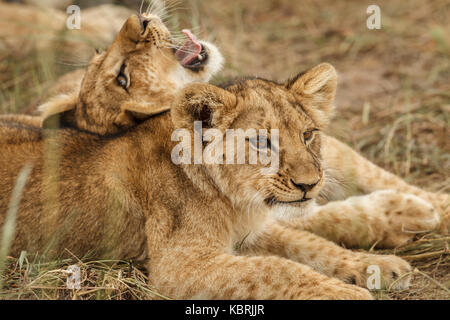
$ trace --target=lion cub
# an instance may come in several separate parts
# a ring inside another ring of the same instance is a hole
[[[148,119],[120,135],[103,137],[68,128],[54,131],[26,143],[8,144],[0,155],[0,226],[4,224],[9,201],[16,177],[26,163],[33,166],[17,216],[16,231],[10,254],[17,255],[22,251],[35,252],[62,253],[66,249],[75,255],[109,259],[131,259],[145,262],[152,282],[159,293],[172,298],[262,299],[371,299],[370,292],[353,284],[366,286],[368,265],[380,267],[382,286],[396,285],[407,286],[411,269],[408,263],[397,257],[350,251],[306,231],[295,231],[272,220],[269,213],[277,208],[301,207],[319,195],[325,181],[324,166],[321,154],[322,134],[330,117],[336,84],[336,73],[332,65],[322,64],[283,84],[259,79],[241,81],[225,88],[204,84],[190,84],[177,95],[170,111]],[[204,129],[215,133],[215,139],[200,141],[205,150],[226,136],[229,129],[269,131],[265,144],[243,139],[246,150],[272,150],[279,155],[278,171],[266,171],[268,165],[261,162],[226,164],[233,159],[223,148],[215,148],[215,157],[224,163],[195,163],[195,155],[179,165],[174,162],[174,148],[180,144],[172,139],[174,131],[185,134],[187,147],[192,145],[196,122],[202,123]],[[59,157],[45,152],[45,147],[57,143],[60,147]],[[56,172],[46,170],[46,160],[55,160]],[[31,128],[25,130],[42,132],[46,130]]]
[[[151,116],[168,110],[176,92],[187,84],[194,82],[206,82],[222,68],[223,58],[219,51],[213,44],[199,40],[188,30],[182,30],[187,39],[183,45],[173,43],[170,32],[158,16],[151,14],[131,16],[125,23],[112,44],[105,52],[96,54],[90,63],[79,90],[69,94],[59,95],[39,107],[41,114],[40,118],[20,115],[8,115],[0,117],[0,121],[14,121],[27,125],[48,127],[71,127],[101,135],[114,134],[125,131]]]

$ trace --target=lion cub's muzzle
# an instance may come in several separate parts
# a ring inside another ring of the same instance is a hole
[[[170,32],[160,18],[156,16],[145,16],[139,15],[139,19],[141,27],[141,36],[145,42],[149,43],[149,42],[155,45],[161,44],[164,42],[170,42]]]
[[[160,18],[156,16],[149,16],[139,15],[138,17],[139,19],[142,31],[142,35],[144,35],[152,27],[159,29],[163,29],[160,27],[164,26],[164,25]]]
[[[266,203],[270,205],[274,205],[278,204],[283,205],[302,205],[302,203],[307,202],[317,197],[319,194],[324,182],[323,175],[321,171],[315,180],[312,176],[310,179],[296,179],[292,177],[285,177],[281,187],[275,187],[274,194],[270,197],[266,199]],[[313,181],[312,183],[309,181]]]
[[[316,186],[317,186],[320,181],[320,179],[314,183],[312,184],[307,184],[299,182],[296,182],[292,179],[290,179],[290,183],[296,188],[301,190],[303,193],[303,198],[297,201],[302,202],[303,202],[313,199],[308,197],[307,198],[308,192],[310,192]]]

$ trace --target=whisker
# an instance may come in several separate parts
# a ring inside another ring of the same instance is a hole
[[[161,49],[157,49],[159,50],[161,55],[167,60],[170,61],[171,60]]]
[[[153,5],[153,1],[149,1],[146,12],[144,12],[148,15],[150,12],[151,5],[152,7]]]
[[[174,1],[168,0],[170,1],[164,1],[164,7],[166,10],[171,9],[177,9],[178,7],[181,3],[181,1],[172,0]]]
[[[142,15],[142,11],[145,0],[142,0],[141,3],[139,11],[139,15],[141,16]]]
[[[194,26],[188,29],[190,30],[190,31],[195,34],[195,33],[199,32],[203,32],[203,31],[200,26]],[[179,35],[184,35],[183,31],[175,30],[171,32],[176,36]]]
[[[89,64],[80,63],[78,64],[74,63],[70,63],[59,61],[55,63],[57,63],[57,64],[69,66],[74,67],[83,67],[83,68],[88,66]]]
[[[150,12],[153,14],[158,16],[161,17],[167,14],[166,11],[167,6],[165,2],[161,0],[153,0],[153,5]]]
[[[165,46],[164,48],[164,46],[161,48],[177,49],[177,51],[185,53],[189,53],[191,54],[196,53],[196,51],[181,49],[180,47],[174,46]]]

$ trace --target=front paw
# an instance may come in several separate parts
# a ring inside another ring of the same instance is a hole
[[[347,283],[351,283],[363,287],[376,290],[385,289],[401,290],[409,288],[412,272],[412,268],[409,263],[402,259],[393,255],[378,255],[362,253],[358,253],[354,258],[353,262],[342,264],[341,269],[336,272],[335,276]]]
[[[399,193],[389,190],[375,192],[369,196],[378,204],[379,216],[383,224],[382,230],[383,234],[382,238],[378,241],[379,246],[388,247],[394,247],[399,246],[413,239],[416,234],[434,230],[439,226],[440,220],[440,216],[437,210],[428,202],[419,197],[412,195]]]
[[[394,255],[367,255],[364,260],[366,265],[366,286],[370,289],[384,289],[401,290],[408,289],[410,285],[412,273],[412,267],[408,262]]]

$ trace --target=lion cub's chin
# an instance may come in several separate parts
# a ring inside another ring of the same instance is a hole
[[[204,41],[200,41],[200,42],[208,53],[208,59],[207,63],[204,68],[203,74],[201,80],[204,82],[208,82],[211,78],[213,76],[219,72],[223,68],[224,59],[222,55],[218,49],[214,44]]]
[[[207,61],[200,69],[196,70],[192,70],[188,68],[184,67],[180,64],[178,64],[171,77],[170,77],[175,84],[178,90],[182,88],[191,83],[198,82],[209,82],[211,78],[219,72],[222,68],[224,62],[224,58],[218,49],[214,44],[204,41],[199,41],[199,42],[207,52]]]
[[[293,204],[278,204],[273,206],[270,211],[270,216],[280,221],[289,221],[296,218],[302,218],[306,217],[312,213],[316,203],[315,199],[310,200],[310,201]]]

